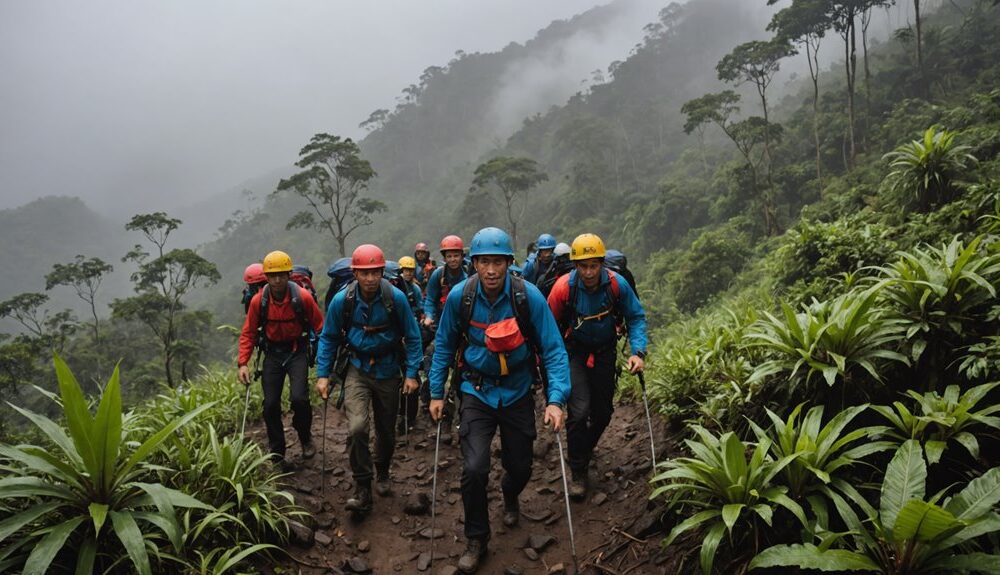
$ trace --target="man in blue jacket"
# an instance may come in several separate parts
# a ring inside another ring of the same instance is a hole
[[[613,401],[616,384],[616,345],[621,329],[627,328],[631,352],[626,365],[630,373],[642,372],[647,348],[645,313],[629,283],[622,277],[604,267],[605,247],[601,239],[593,234],[582,234],[576,238],[571,246],[570,259],[577,265],[575,270],[559,278],[553,286],[548,297],[548,304],[563,333],[569,355],[572,386],[567,424],[568,458],[573,477],[569,493],[576,501],[586,498],[588,483],[587,473],[593,450],[610,421],[613,411]]]
[[[524,278],[537,286],[539,278],[543,277],[552,267],[554,262],[554,250],[557,245],[557,241],[555,237],[547,233],[543,233],[538,238],[535,243],[537,251],[534,258],[529,258],[524,267],[523,276]]]
[[[460,436],[464,467],[461,482],[467,547],[457,566],[463,573],[474,573],[484,555],[490,534],[487,493],[490,465],[490,445],[498,427],[501,435],[501,461],[505,473],[501,483],[504,502],[503,524],[513,528],[519,521],[519,495],[531,476],[533,442],[536,436],[533,399],[531,393],[537,355],[541,357],[549,378],[544,423],[559,432],[564,420],[564,406],[570,390],[567,356],[556,324],[541,293],[532,285],[507,273],[513,259],[512,242],[505,232],[496,228],[484,228],[474,236],[470,251],[477,274],[452,289],[444,305],[436,336],[436,347],[429,376],[431,392],[431,416],[436,420],[441,419],[448,367],[459,351],[458,369],[463,395],[460,410]]]
[[[464,246],[462,239],[455,235],[448,235],[441,240],[440,249],[445,264],[435,269],[431,274],[427,282],[423,304],[424,310],[424,325],[431,327],[437,322],[443,305],[447,298],[450,291],[467,277],[463,264]]]
[[[346,508],[360,518],[371,511],[373,466],[369,443],[370,419],[374,418],[376,445],[374,463],[377,493],[381,496],[389,496],[391,489],[389,469],[395,443],[394,422],[398,412],[401,371],[405,374],[404,392],[408,394],[418,390],[417,375],[421,360],[421,340],[419,328],[405,295],[383,278],[385,260],[382,249],[366,243],[353,252],[351,263],[356,279],[333,297],[327,312],[327,320],[320,335],[317,358],[317,391],[326,400],[329,393],[329,379],[338,354],[348,353],[349,363],[343,380],[346,412],[349,428],[349,458],[355,482],[355,496],[347,501]]]

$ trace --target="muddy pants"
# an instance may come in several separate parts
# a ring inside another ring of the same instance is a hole
[[[505,500],[516,499],[530,479],[532,470],[532,448],[536,433],[532,393],[528,393],[511,405],[499,409],[489,406],[470,394],[464,395],[460,410],[460,432],[462,454],[464,463],[461,484],[464,509],[464,532],[468,539],[489,540],[490,532],[487,491],[490,469],[491,445],[496,429],[500,428],[501,448],[501,461],[504,471],[501,486]]]
[[[568,404],[567,430],[568,446],[568,463],[575,476],[586,472],[593,450],[610,421],[614,409],[613,402],[616,384],[615,370],[616,364],[616,351],[613,346],[594,353],[594,367],[587,367],[589,352],[572,352],[569,358],[571,385],[571,392]]]
[[[281,407],[281,398],[286,374],[289,380],[290,394],[290,404],[293,411],[292,424],[298,435],[300,442],[304,444],[311,441],[311,428],[312,410],[309,402],[308,383],[309,357],[305,352],[291,354],[275,352],[266,354],[262,365],[263,417],[266,425],[269,447],[272,453],[285,456],[286,446]]]
[[[387,474],[394,450],[395,434],[394,423],[398,412],[401,381],[400,378],[377,379],[349,365],[345,382],[345,405],[349,431],[348,439],[349,459],[355,481],[359,483],[370,482],[373,477],[373,463],[370,447],[370,421],[374,418],[375,430],[375,447],[374,468],[380,475]]]

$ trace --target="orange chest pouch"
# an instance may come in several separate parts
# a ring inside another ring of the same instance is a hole
[[[509,370],[507,362],[507,356],[526,342],[515,318],[512,317],[486,326],[485,330],[485,344],[488,350],[498,355],[501,375],[509,375]]]

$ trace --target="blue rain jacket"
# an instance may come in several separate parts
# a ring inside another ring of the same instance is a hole
[[[442,275],[447,270],[447,266],[441,266],[434,270],[427,283],[423,306],[425,316],[437,322],[441,306],[442,289],[441,282]],[[447,282],[450,286],[450,292],[454,291],[456,286],[467,278],[464,264],[456,274],[448,273]]]
[[[468,331],[468,343],[463,356],[465,365],[488,378],[478,391],[466,377],[462,377],[461,391],[475,396],[487,405],[498,407],[511,405],[529,392],[533,382],[534,358],[526,342],[508,354],[509,375],[501,376],[498,355],[485,347],[484,330],[470,325]],[[542,295],[535,286],[525,283],[530,313],[530,320],[538,336],[537,347],[548,377],[548,402],[562,406],[567,403],[570,391],[568,356],[557,325]],[[444,398],[446,377],[463,337],[461,330],[461,302],[464,282],[452,288],[444,306],[435,339],[435,350],[429,377],[431,398],[438,399]],[[495,323],[515,316],[511,294],[511,282],[508,274],[502,293],[492,305],[479,285],[471,318],[473,322],[487,324]],[[532,335],[523,333],[526,340]]]
[[[359,370],[378,379],[394,378],[400,375],[401,365],[405,359],[405,377],[415,378],[421,365],[422,356],[421,333],[405,294],[393,286],[392,298],[396,320],[390,322],[379,286],[372,303],[365,302],[358,288],[351,326],[347,331],[347,343],[352,352],[350,362]],[[342,341],[342,316],[347,290],[341,290],[332,299],[327,311],[327,319],[320,334],[316,369],[318,377],[330,377],[336,352]],[[361,326],[379,326],[387,324],[391,327],[376,333],[366,333]],[[399,358],[399,339],[404,341],[405,358]]]
[[[593,291],[587,291],[581,284],[576,291],[576,302],[569,302],[571,287],[577,283],[577,271],[575,270],[557,280],[548,297],[549,306],[557,321],[562,325],[569,321],[572,305],[577,309],[577,325],[568,327],[572,330],[567,335],[567,340],[572,346],[577,345],[584,350],[596,350],[614,344],[617,338],[614,314],[608,314],[598,319],[579,321],[584,317],[597,314],[609,306],[607,287],[611,280],[607,268],[602,268],[600,283]],[[615,274],[619,292],[617,305],[625,320],[632,354],[646,351],[648,343],[646,331],[646,322],[644,310],[631,286],[621,275]]]

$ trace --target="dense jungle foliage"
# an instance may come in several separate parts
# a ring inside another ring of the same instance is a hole
[[[486,95],[459,98],[449,89],[483,73],[483,86],[499,75],[480,66],[493,55],[465,54],[425,75],[396,109],[372,116],[373,130],[357,149],[379,176],[363,192],[389,210],[357,235],[404,254],[416,240],[434,241],[444,229],[465,234],[506,217],[485,186],[473,186],[477,169],[496,156],[530,158],[547,177],[531,188],[520,230],[553,232],[563,238],[591,230],[628,253],[655,330],[646,379],[652,404],[684,439],[684,455],[661,463],[651,482],[651,495],[672,527],[663,543],[686,556],[685,573],[783,572],[788,566],[832,572],[921,573],[1000,572],[998,549],[1000,365],[1000,235],[1000,8],[993,0],[948,1],[876,45],[864,36],[871,13],[896,3],[796,0],[748,32],[740,0],[693,0],[665,8],[630,55],[570,102],[530,118],[501,145],[463,140],[467,123],[439,124],[427,119],[459,109],[476,118]],[[30,420],[35,431],[1,429],[25,438],[23,445],[0,445],[1,484],[10,495],[0,505],[0,566],[41,573],[79,554],[91,566],[221,573],[287,537],[288,520],[299,513],[255,448],[233,436],[240,397],[231,370],[197,370],[198,362],[232,357],[233,331],[216,325],[240,321],[238,272],[279,240],[321,275],[337,241],[284,226],[303,206],[277,191],[262,206],[234,215],[219,240],[198,251],[169,249],[167,236],[182,224],[160,213],[129,223],[146,247],[129,252],[135,296],[117,300],[113,317],[80,319],[51,311],[44,299],[27,294],[0,303],[0,314],[26,328],[0,342],[0,390],[20,408],[7,407],[0,421]],[[779,100],[768,92],[780,62],[813,56],[817,47],[847,55]],[[50,272],[52,285],[92,286],[102,266],[76,259],[75,275]],[[416,163],[392,162],[394,145],[430,154]],[[162,396],[125,412],[121,394],[133,402],[168,380]],[[60,352],[80,376],[83,390],[59,359],[51,370],[51,353]],[[165,273],[180,280],[173,290],[160,286]],[[439,140],[426,139],[431,125],[444,131]],[[622,394],[639,393],[623,379]]]

